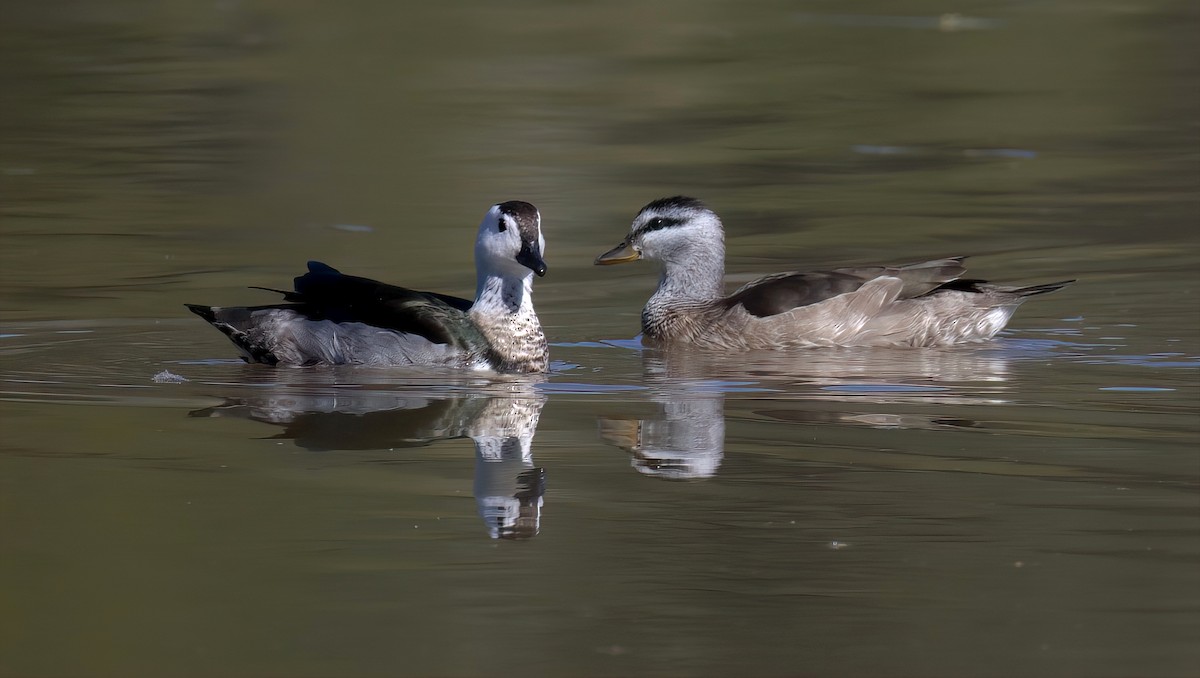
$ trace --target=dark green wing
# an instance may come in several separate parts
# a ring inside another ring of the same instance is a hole
[[[466,351],[480,352],[489,348],[489,343],[466,313],[473,303],[466,299],[435,293],[418,291],[387,284],[361,277],[345,275],[321,262],[310,261],[307,274],[295,278],[295,292],[285,292],[285,299],[296,304],[292,309],[314,320],[329,320],[340,323],[354,322],[421,336],[435,343],[452,345]]]

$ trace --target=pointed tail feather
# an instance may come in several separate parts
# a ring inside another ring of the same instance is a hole
[[[1067,280],[1052,283],[1042,284],[1016,288],[1009,290],[1012,293],[1024,297],[1033,296],[1053,292],[1063,288],[1075,282],[1075,280]]]
[[[243,353],[243,359],[249,362],[258,362],[275,365],[279,361],[270,348],[263,340],[261,333],[250,332],[255,322],[252,314],[255,308],[237,307],[214,307],[191,304],[185,304],[186,307],[226,335]],[[253,334],[258,334],[257,339]]]
[[[216,322],[216,311],[213,307],[193,304],[184,304],[188,309],[210,323]]]
[[[296,292],[260,286],[249,286],[249,289],[255,289],[277,293],[283,295],[285,301],[294,302],[303,301],[303,298]]]
[[[207,321],[228,334],[231,331],[245,331],[251,328],[255,322],[253,315],[254,311],[272,308],[284,308],[286,305],[253,307],[217,307],[189,304],[184,304],[187,308]]]
[[[184,304],[188,309],[227,334],[232,331],[244,331],[252,321],[251,314],[255,308],[247,307],[217,307],[189,304]]]

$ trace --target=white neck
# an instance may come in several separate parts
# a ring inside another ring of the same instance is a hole
[[[476,298],[469,312],[472,319],[487,338],[503,363],[499,368],[504,371],[533,372],[545,371],[548,361],[546,339],[533,306],[531,292],[533,272],[521,277],[487,274],[480,272]]]
[[[522,277],[501,275],[480,271],[478,275],[476,295],[471,311],[485,313],[492,316],[533,313],[532,299],[531,294],[533,273],[529,272]]]

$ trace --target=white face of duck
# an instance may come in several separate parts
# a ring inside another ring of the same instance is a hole
[[[629,235],[616,247],[598,257],[595,263],[601,265],[617,264],[644,258],[672,263],[690,263],[697,254],[723,257],[724,249],[723,227],[717,215],[696,199],[679,196],[654,201],[643,207],[633,221]]]
[[[520,201],[510,201],[493,205],[486,214],[480,226],[475,248],[475,257],[480,270],[506,277],[527,277],[531,271],[539,276],[545,275],[547,268],[543,259],[545,244],[540,228],[540,214],[532,204]]]

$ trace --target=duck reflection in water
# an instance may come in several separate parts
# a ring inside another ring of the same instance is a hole
[[[531,447],[545,398],[531,386],[517,385],[514,392],[493,395],[409,394],[377,391],[369,392],[322,388],[306,393],[299,388],[257,397],[227,399],[223,405],[190,412],[191,417],[240,417],[283,427],[274,438],[291,440],[299,447],[314,451],[388,449],[424,446],[443,439],[470,438],[475,446],[474,497],[491,538],[526,539],[538,535],[545,488],[545,470],[534,466]]]
[[[667,480],[690,480],[707,478],[716,474],[723,457],[725,431],[724,406],[725,394],[713,382],[697,379],[668,379],[655,383],[649,399],[659,407],[659,416],[643,418],[600,417],[598,422],[601,439],[632,454],[631,464],[639,473]]]
[[[880,349],[754,353],[741,354],[737,361],[698,350],[645,350],[642,355],[644,379],[658,412],[650,416],[611,415],[598,417],[600,439],[632,454],[631,465],[643,475],[670,480],[694,480],[715,476],[724,457],[727,397],[733,397],[734,419],[783,422],[801,425],[845,425],[878,428],[947,429],[978,428],[978,421],[958,415],[964,406],[1003,404],[1012,354],[1006,349],[992,346],[973,350],[914,349],[903,351]],[[933,412],[912,411],[933,407]]]

